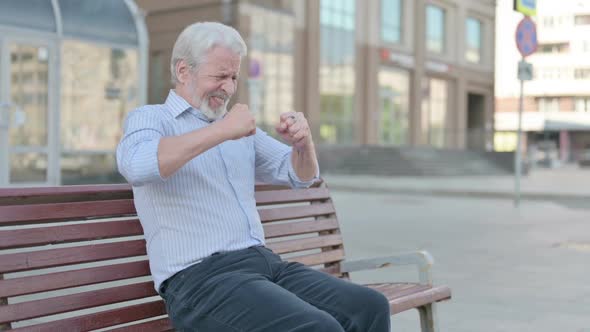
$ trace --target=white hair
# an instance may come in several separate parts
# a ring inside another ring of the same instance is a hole
[[[172,54],[170,67],[172,84],[180,83],[176,74],[176,66],[179,61],[183,60],[192,68],[196,70],[205,60],[207,52],[216,46],[220,46],[230,49],[241,57],[247,55],[247,48],[243,39],[237,31],[232,27],[216,22],[199,22],[186,27],[180,34],[175,43]]]

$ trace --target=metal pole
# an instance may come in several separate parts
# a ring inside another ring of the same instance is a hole
[[[522,115],[524,104],[523,96],[523,92],[524,80],[520,78],[520,92],[519,103],[518,116],[517,139],[517,143],[515,161],[515,206],[519,208],[521,197],[520,188],[520,184],[522,169],[522,147],[521,149],[522,141],[521,137],[522,135]],[[524,62],[524,56],[521,61]]]

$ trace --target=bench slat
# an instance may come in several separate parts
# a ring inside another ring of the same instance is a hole
[[[438,286],[440,287],[435,287],[390,300],[390,310],[392,315],[411,309],[419,307],[428,304],[450,299],[451,297],[451,293],[450,288],[443,286]]]
[[[145,240],[134,240],[129,241],[63,248],[11,254],[0,255],[0,273],[14,272],[59,266],[72,264],[92,262],[111,259],[146,255]]]
[[[301,218],[312,217],[323,215],[327,215],[335,213],[334,207],[332,203],[320,203],[322,204],[317,204],[305,206],[299,206],[287,207],[264,209],[260,209],[259,212],[262,222],[268,222]]]
[[[386,296],[390,301],[397,298],[424,291],[429,289],[433,287],[428,285],[424,285],[413,283],[386,283],[388,284],[372,285],[366,285],[370,287],[377,290]]]
[[[66,331],[88,331],[126,323],[158,316],[166,314],[165,304],[162,300],[133,305],[126,307],[108,310],[99,312],[40,324],[14,329],[13,332],[43,332]]]
[[[28,187],[24,188],[0,188],[0,198],[4,198],[6,197],[13,198],[17,197],[21,199],[29,197],[38,197],[42,196],[49,197],[60,197],[66,195],[85,195],[108,194],[114,194],[127,192],[132,193],[132,187],[128,184],[99,184],[97,185],[71,185],[52,187],[40,187],[32,188]],[[255,187],[256,191],[265,190],[275,190],[278,188],[287,188],[284,186],[269,185],[264,183],[256,182]],[[322,180],[320,180],[311,187],[317,187],[322,184]]]
[[[143,235],[143,229],[138,219],[133,220],[124,220],[105,222],[82,223],[82,224],[47,227],[31,228],[4,231],[0,231],[0,249],[7,249],[50,244],[63,243],[108,238],[112,238],[128,236]]]
[[[336,235],[319,236],[282,241],[278,242],[268,243],[267,246],[277,254],[282,254],[300,251],[320,248],[325,247],[341,245],[342,243],[342,237],[338,234],[334,234]]]
[[[287,190],[277,190],[256,192],[255,195],[257,205],[279,204],[286,203],[305,202],[315,200],[326,200],[331,197],[327,188],[309,188],[311,189]]]
[[[338,221],[333,218],[328,219],[322,219],[307,221],[302,221],[280,224],[263,224],[265,236],[267,239],[285,236],[297,235],[316,232],[334,230],[339,228]]]
[[[93,218],[100,217],[109,217],[135,214],[135,208],[132,199],[123,199],[119,200],[93,201],[62,203],[24,205],[0,206],[0,226],[17,225],[21,225],[33,223],[43,223],[70,220],[89,217]]]
[[[74,185],[51,187],[23,188],[4,188],[0,189],[0,198],[12,198],[25,199],[31,197],[61,197],[65,195],[89,196],[103,194],[115,194],[128,192],[131,193],[131,186],[127,184],[109,184],[107,185]]]
[[[260,182],[256,182],[255,189],[256,192],[258,192],[276,190],[286,190],[293,189],[289,187],[291,186],[280,185],[276,185],[268,184]],[[314,188],[321,187],[323,183],[323,179],[319,179],[310,186],[310,188]]]
[[[326,251],[321,253],[287,258],[288,261],[298,262],[305,265],[311,266],[342,261],[344,258],[344,249],[338,249],[336,250]]]
[[[146,282],[92,291],[62,296],[39,300],[0,306],[0,323],[10,322],[40,317],[55,314],[99,306],[109,304],[138,299],[149,297],[157,294],[154,288],[153,282]]]
[[[96,267],[77,270],[45,274],[41,275],[0,280],[0,298],[13,296],[24,295],[41,292],[68,288],[125,279],[150,275],[149,264],[147,260],[134,262],[126,263]]]
[[[168,317],[165,318],[163,318],[142,323],[128,326],[115,329],[109,330],[109,332],[152,332],[158,332],[175,331]]]

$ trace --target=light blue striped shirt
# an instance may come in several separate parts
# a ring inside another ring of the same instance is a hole
[[[215,252],[237,250],[264,243],[264,235],[254,196],[255,181],[299,187],[308,187],[313,181],[304,182],[299,179],[294,171],[291,161],[292,148],[274,139],[258,128],[255,135],[221,143],[191,160],[171,176],[165,179],[160,175],[157,155],[158,145],[161,137],[181,135],[208,126],[211,122],[199,111],[191,107],[188,102],[171,90],[164,105],[146,105],[129,113],[124,126],[124,135],[117,149],[117,160],[119,171],[133,187],[135,206],[144,231],[152,276],[157,291],[163,281],[178,272],[198,262]]]

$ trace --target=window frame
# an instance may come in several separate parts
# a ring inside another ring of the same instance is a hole
[[[484,21],[480,18],[476,16],[468,14],[465,18],[464,22],[465,32],[465,41],[464,39],[465,45],[463,55],[463,60],[473,64],[482,64],[484,60],[484,42],[485,34],[484,29],[485,25]],[[478,61],[472,61],[468,59],[467,54],[469,47],[469,38],[468,23],[471,19],[479,24],[479,50],[478,48],[479,56]]]

